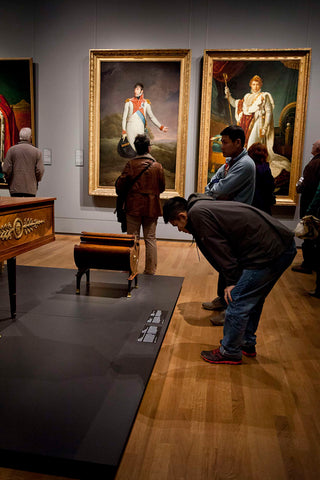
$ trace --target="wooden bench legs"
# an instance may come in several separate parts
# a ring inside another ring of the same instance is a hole
[[[128,290],[127,297],[129,298],[131,297],[132,283],[133,278],[135,282],[134,287],[134,288],[138,288],[138,275],[136,274],[133,276],[132,274],[128,279]]]
[[[83,274],[86,274],[86,293],[88,294],[90,283],[90,268],[84,268],[82,269],[78,269],[78,271],[76,274],[76,294],[80,295],[80,285]],[[138,274],[133,274],[129,276],[128,281],[128,288],[127,297],[130,298],[131,296],[131,292],[132,288],[138,288]],[[132,286],[132,282],[134,279],[134,287]]]
[[[86,288],[87,292],[90,284],[90,270],[89,268],[86,268],[82,269],[78,269],[78,271],[76,275],[76,294],[80,294],[80,285],[82,276],[85,272],[86,276]]]

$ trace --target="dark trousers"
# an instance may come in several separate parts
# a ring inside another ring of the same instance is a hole
[[[315,241],[315,246],[314,253],[315,255],[314,262],[316,274],[316,292],[319,296],[320,294],[320,240],[319,235],[318,237]]]
[[[316,272],[316,290],[317,294],[320,294],[320,240],[319,236],[314,240],[304,240],[302,245],[303,259],[303,264],[302,262],[303,267],[312,270]]]
[[[220,273],[219,273],[217,290],[217,294],[220,298],[225,304],[225,308],[227,308],[227,304],[225,303],[224,296],[224,291],[227,285],[223,275]]]
[[[308,239],[303,241],[302,246],[303,260],[302,264],[304,268],[312,270],[315,270],[315,266],[317,262],[316,260],[317,258],[317,240],[308,240]]]
[[[224,291],[226,287],[226,283],[224,278],[222,274],[220,273],[219,273],[217,289],[217,293],[220,298],[224,299]]]

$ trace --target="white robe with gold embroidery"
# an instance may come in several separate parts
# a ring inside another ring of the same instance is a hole
[[[273,177],[277,177],[283,169],[290,172],[291,166],[290,161],[285,157],[276,153],[273,151],[274,137],[274,123],[273,116],[274,102],[270,92],[261,92],[255,93],[249,93],[244,96],[242,108],[239,109],[239,104],[240,100],[235,100],[230,96],[230,102],[235,108],[235,114],[237,123],[239,124],[243,115],[249,115],[253,114],[253,119],[249,129],[247,141],[247,149],[254,143],[259,142],[266,145],[268,152],[268,159]]]

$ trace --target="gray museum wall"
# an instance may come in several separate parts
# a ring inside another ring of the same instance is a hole
[[[192,63],[185,190],[186,196],[193,192],[196,187],[198,149],[201,82],[201,61],[204,49],[297,48],[312,47],[311,73],[303,158],[303,165],[309,160],[312,143],[320,137],[319,125],[320,45],[319,23],[320,5],[319,0],[286,0],[264,4],[251,0],[241,3],[231,0],[227,3],[205,0],[146,2],[87,0],[29,1],[4,2],[0,0],[0,57],[32,57],[35,69],[36,143],[40,149],[50,149],[52,153],[52,165],[46,167],[45,176],[39,187],[39,196],[55,196],[56,232],[77,233],[81,231],[121,232],[114,214],[115,199],[104,197],[93,197],[88,195],[88,99],[89,77],[89,49],[153,49],[188,48],[192,50]],[[186,235],[175,231],[170,225],[164,225],[161,217],[159,221],[158,238],[187,239]],[[298,217],[298,208],[290,209],[279,207],[276,215],[289,226],[294,226]],[[84,167],[75,166],[75,150],[83,150]]]

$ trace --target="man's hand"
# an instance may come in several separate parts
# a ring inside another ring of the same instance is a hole
[[[304,177],[300,177],[296,185],[296,192],[298,193],[302,193],[303,187]]]
[[[227,304],[229,304],[229,302],[232,302],[232,298],[231,293],[233,289],[235,286],[236,285],[232,285],[227,287],[226,287],[224,291],[224,298]]]

